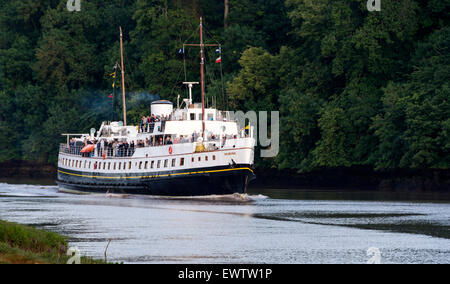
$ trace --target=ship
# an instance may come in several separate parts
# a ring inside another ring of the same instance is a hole
[[[240,127],[230,111],[220,111],[213,107],[205,107],[205,63],[204,48],[213,44],[204,45],[202,19],[200,19],[200,44],[186,44],[182,47],[195,46],[200,47],[200,82],[183,82],[189,90],[189,97],[183,99],[183,103],[175,107],[171,101],[165,100],[152,101],[150,111],[151,117],[137,125],[127,125],[126,110],[122,29],[120,28],[121,69],[122,80],[123,121],[103,122],[97,132],[94,128],[87,134],[61,134],[67,138],[65,143],[60,144],[58,159],[57,182],[60,191],[74,193],[140,194],[158,196],[199,196],[244,194],[250,182],[255,179],[254,168],[254,151],[255,145],[254,126]],[[192,97],[192,88],[197,85],[201,87],[201,103],[194,103]]]

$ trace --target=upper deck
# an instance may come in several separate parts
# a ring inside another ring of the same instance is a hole
[[[241,143],[240,139],[253,137],[253,128],[239,129],[237,122],[232,120],[229,112],[222,112],[212,108],[206,108],[203,113],[201,105],[188,103],[184,109],[178,108],[174,110],[171,102],[165,101],[152,102],[151,115],[142,116],[142,118],[137,126],[125,126],[120,122],[103,122],[99,130],[91,129],[90,134],[80,134],[76,135],[66,134],[68,142],[60,145],[60,153],[79,156],[88,157],[116,158],[153,156],[156,154],[174,150],[181,153],[191,153],[201,151],[210,151],[235,147],[239,144],[246,145],[254,145],[248,142]],[[78,138],[69,138],[76,136]],[[231,140],[235,141],[230,144]]]

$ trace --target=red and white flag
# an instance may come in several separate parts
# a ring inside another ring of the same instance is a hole
[[[217,63],[221,63],[221,57],[217,58],[215,62]]]

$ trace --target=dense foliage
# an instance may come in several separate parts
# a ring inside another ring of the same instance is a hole
[[[178,94],[185,95],[183,80],[199,80],[198,49],[191,48],[182,54],[178,52],[184,42],[197,42],[198,18],[203,15],[207,31],[205,35],[209,43],[222,42],[223,70],[213,63],[217,55],[213,50],[207,52],[207,94],[209,103],[214,96],[219,107],[241,110],[279,110],[281,121],[280,153],[275,159],[257,160],[260,167],[290,168],[305,172],[318,167],[365,165],[379,169],[394,168],[450,168],[450,0],[381,0],[381,12],[367,12],[366,0],[134,0],[81,0],[81,12],[68,12],[65,0],[0,0],[0,162],[14,159],[55,162],[58,142],[62,140],[61,133],[87,131],[105,120],[120,119],[120,75],[116,79],[115,98],[110,100],[113,67],[120,59],[118,36],[118,26],[124,29],[129,118],[134,124],[142,114],[148,114],[150,101],[161,96],[176,103]]]

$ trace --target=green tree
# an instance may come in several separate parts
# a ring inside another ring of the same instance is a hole
[[[136,10],[133,17],[137,24],[136,28],[132,33],[132,42],[137,48],[141,57],[139,68],[145,83],[144,88],[152,93],[158,93],[162,97],[175,101],[175,96],[172,90],[177,83],[184,80],[182,76],[183,68],[183,57],[176,52],[183,47],[184,41],[188,40],[199,25],[199,19],[194,15],[178,6],[176,2],[156,0],[138,0]],[[188,66],[188,71],[192,70],[192,62]],[[198,56],[194,59],[198,67]],[[186,56],[191,53],[186,50]]]
[[[278,62],[277,57],[272,55],[260,47],[254,47],[246,50],[239,61],[242,68],[238,75],[234,78],[232,82],[228,84],[227,89],[232,107],[242,110],[263,110],[268,111],[277,109],[277,98],[279,90],[277,68],[278,70]]]

